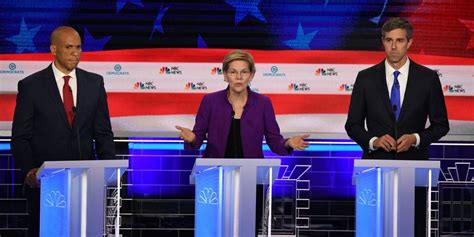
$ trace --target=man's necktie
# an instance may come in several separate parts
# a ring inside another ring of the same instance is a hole
[[[73,100],[72,91],[69,85],[70,76],[67,75],[63,77],[64,81],[63,91],[63,95],[64,107],[67,117],[69,124],[72,127],[74,121],[74,117],[73,106],[74,105]]]
[[[400,87],[398,79],[398,77],[400,74],[400,72],[398,71],[394,71],[393,76],[394,74],[394,80],[393,85],[391,91],[391,98],[390,98],[392,109],[395,115],[395,119],[398,121],[399,116],[400,112]]]

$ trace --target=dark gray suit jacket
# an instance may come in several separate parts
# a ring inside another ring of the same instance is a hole
[[[378,137],[388,134],[395,138],[395,121],[390,102],[385,73],[385,65],[383,60],[381,63],[359,72],[354,85],[347,119],[345,127],[349,137],[359,144],[364,151],[363,158],[384,159],[415,159],[424,160],[428,159],[428,146],[442,137],[449,131],[449,126],[446,107],[440,81],[436,72],[410,60],[409,76],[402,106],[397,124],[397,134],[399,138],[404,134],[418,133],[420,137],[420,144],[418,148],[411,147],[408,151],[396,154],[379,149],[375,151],[369,151],[369,140],[373,137]],[[427,119],[429,119],[430,126],[426,128]],[[367,130],[365,126],[365,120],[367,124]]]

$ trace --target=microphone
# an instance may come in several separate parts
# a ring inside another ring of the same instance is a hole
[[[78,111],[76,107],[77,106],[73,106],[72,110],[73,112],[74,118],[73,122],[74,121],[73,127],[75,127],[75,131],[77,139],[78,148],[79,156],[79,160],[82,160],[82,155],[80,139],[78,126],[76,116],[77,118],[77,113]]]
[[[394,127],[394,138],[397,143],[398,138],[397,123],[396,115],[397,109],[398,109],[396,105],[392,105],[392,108],[393,112],[392,116]],[[395,150],[394,156],[395,158],[397,157],[397,153]]]

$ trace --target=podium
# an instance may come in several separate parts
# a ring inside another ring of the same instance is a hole
[[[120,192],[120,177],[128,166],[128,160],[82,160],[78,161],[46,161],[40,168],[37,176],[41,183],[40,214],[40,237],[57,237],[68,236],[73,237],[98,236],[102,236],[106,235],[104,228],[105,206],[105,197],[106,185],[117,185],[117,190]],[[118,237],[119,215],[119,207],[114,214],[116,214],[115,225],[116,229],[115,233]],[[120,194],[118,192],[116,203],[120,206],[119,198]]]
[[[271,193],[272,183],[278,175],[280,164],[280,159],[235,159],[231,158],[225,159],[197,158],[190,176],[190,183],[195,185],[195,237],[204,237],[213,236],[217,237],[238,236],[255,236],[255,228],[256,184],[265,184],[269,185],[267,197],[271,200]],[[269,217],[266,227],[269,235],[271,235],[271,217]],[[266,211],[271,216],[271,201],[270,201]]]
[[[414,237],[415,211],[415,187],[427,187],[427,233],[429,233],[431,221],[431,188],[437,185],[440,165],[439,161],[378,160],[377,160],[368,159],[368,160],[354,160],[353,182],[356,186],[356,237],[363,237],[367,236],[380,237]]]

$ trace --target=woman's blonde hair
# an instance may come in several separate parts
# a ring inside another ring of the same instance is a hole
[[[254,60],[251,54],[245,51],[241,50],[234,50],[230,52],[224,57],[223,64],[223,71],[226,72],[228,71],[230,63],[236,60],[241,60],[247,62],[250,70],[253,75],[256,72]]]

